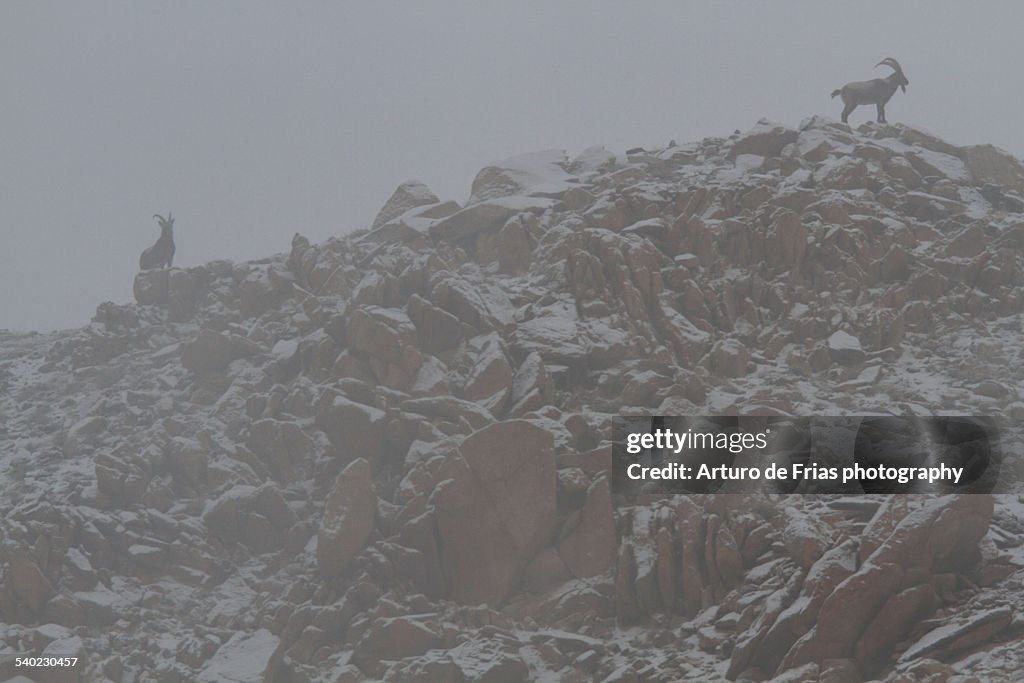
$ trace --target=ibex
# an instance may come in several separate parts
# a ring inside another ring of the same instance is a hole
[[[879,62],[876,66],[887,65],[895,71],[887,77],[849,83],[831,93],[832,97],[841,96],[844,106],[841,117],[843,123],[847,123],[849,114],[859,105],[866,104],[875,104],[877,108],[877,122],[886,123],[884,107],[899,86],[905,93],[909,81],[905,76],[901,67],[897,61],[891,57]]]
[[[140,269],[145,270],[157,268],[171,267],[175,251],[175,247],[173,239],[173,227],[174,219],[170,211],[166,220],[156,213],[153,217],[157,219],[161,228],[160,236],[154,245],[144,250],[140,257]]]

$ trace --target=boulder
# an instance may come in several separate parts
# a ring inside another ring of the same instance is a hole
[[[412,180],[401,183],[385,203],[377,214],[370,229],[376,229],[416,207],[427,205],[437,204],[440,200],[434,194],[425,184],[419,181]]]
[[[791,557],[801,566],[808,569],[822,557],[831,544],[831,532],[826,524],[795,507],[786,507],[783,518],[785,524],[782,534],[782,538]]]
[[[575,526],[564,531],[559,546],[559,553],[566,566],[576,578],[585,578],[601,574],[607,571],[615,560],[617,540],[615,524],[607,476],[601,476],[588,486],[584,503],[578,514]]]
[[[952,623],[941,626],[928,632],[906,650],[900,658],[901,663],[924,657],[945,657],[986,642],[996,635],[1003,632],[1014,618],[1013,608],[1006,606],[1001,606],[978,613],[959,618]]]
[[[167,269],[152,269],[139,272],[135,277],[133,283],[133,292],[136,302],[141,305],[152,305],[166,303],[168,298],[169,276]]]
[[[526,356],[515,373],[512,386],[510,415],[520,416],[549,404],[554,400],[554,384],[548,374],[541,355],[535,350]]]
[[[44,606],[56,593],[52,585],[28,551],[24,550],[17,550],[10,555],[7,560],[7,587],[11,594],[34,613],[38,614]]]
[[[776,263],[786,268],[799,269],[803,262],[807,245],[807,232],[801,222],[799,215],[790,211],[783,211],[774,222],[773,228],[768,234],[769,243],[766,252],[771,262]]]
[[[392,364],[400,365],[408,361],[408,351],[414,351],[416,343],[415,328],[406,314],[399,310],[372,306],[353,310],[346,323],[346,336],[348,344],[351,349]]]
[[[512,390],[513,373],[499,336],[495,332],[483,338],[471,341],[471,344],[479,349],[464,386],[464,393],[466,398],[481,405],[495,415],[504,408]]]
[[[778,157],[783,148],[797,140],[798,132],[783,125],[761,120],[754,127],[734,141],[728,153],[729,158],[734,159],[740,155],[747,154],[758,155],[764,157]]]
[[[354,401],[335,391],[327,391],[320,399],[316,417],[316,426],[326,434],[339,455],[346,461],[356,458],[363,458],[374,462],[382,453],[385,435],[386,413],[380,409]]]
[[[437,631],[414,617],[390,617],[374,620],[371,627],[356,645],[353,651],[351,661],[367,674],[376,678],[381,677],[385,669],[384,661],[401,659],[421,655],[429,650],[442,647],[442,639]]]
[[[843,365],[854,365],[863,362],[867,357],[858,338],[851,334],[842,330],[837,330],[827,339],[827,345],[830,358],[836,363]]]
[[[455,213],[432,224],[429,229],[429,233],[432,238],[439,240],[456,241],[501,228],[511,217],[522,212],[540,214],[552,206],[554,202],[550,199],[515,196],[488,200],[473,204]]]
[[[419,343],[424,352],[431,354],[436,354],[457,346],[463,338],[463,330],[461,321],[454,315],[414,293],[409,299],[407,307],[409,317],[415,326]]]
[[[373,491],[370,465],[365,459],[359,458],[350,463],[338,476],[326,500],[323,517],[317,537],[317,562],[320,573],[327,578],[339,576],[358,551],[365,545],[373,530],[377,499]]]
[[[473,181],[469,204],[505,197],[520,196],[559,198],[568,190],[576,186],[578,180],[565,170],[567,160],[564,150],[547,150],[512,157],[489,165],[479,171]]]
[[[730,338],[716,342],[709,352],[708,359],[709,369],[716,374],[725,377],[741,377],[746,375],[748,371],[749,351],[743,343],[735,339]]]
[[[225,371],[230,363],[237,359],[254,355],[258,349],[251,343],[236,335],[227,334],[210,329],[202,329],[193,340],[184,344],[181,349],[181,355],[182,365],[187,369],[200,375]]]
[[[216,653],[203,668],[197,679],[201,683],[238,683],[264,680],[280,642],[279,638],[266,629],[260,629],[250,633],[240,632],[235,633],[222,645],[217,649]]]
[[[433,492],[430,501],[436,511],[440,558],[451,596],[460,602],[497,604],[507,595],[531,558],[550,537],[556,520],[555,500],[556,482],[552,434],[533,424],[520,419],[492,424],[471,434],[460,444],[458,457],[449,459],[441,475],[442,481]]]
[[[980,185],[990,183],[1010,189],[1018,193],[1024,193],[1024,166],[1013,156],[991,145],[986,144],[969,146],[962,148],[962,155],[973,180],[975,184]]]

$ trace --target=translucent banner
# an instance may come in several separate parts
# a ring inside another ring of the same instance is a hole
[[[1016,469],[1004,462],[1003,438],[1007,430],[990,417],[968,416],[847,416],[793,417],[650,416],[646,417],[618,417],[614,419],[612,489],[615,494],[630,496],[645,493],[734,493],[756,491],[791,494],[823,494],[989,493],[1015,491]],[[1020,438],[1009,440],[1019,447]]]

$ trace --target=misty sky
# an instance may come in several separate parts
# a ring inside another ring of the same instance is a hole
[[[3,0],[0,17],[0,328],[48,330],[85,324],[102,301],[129,302],[139,253],[159,235],[152,215],[174,209],[178,266],[191,266],[220,257],[240,261],[287,250],[295,231],[317,241],[367,225],[400,181],[422,179],[443,199],[466,200],[475,171],[494,159],[554,147],[574,154],[596,143],[617,151],[745,130],[763,116],[794,126],[811,113],[838,117],[842,104],[828,95],[845,82],[889,74],[873,65],[888,55],[900,60],[911,84],[887,106],[888,119],[929,130],[956,144],[990,143],[1024,156],[1024,79],[1021,71],[1024,4],[1017,2],[422,2],[182,2],[82,3]],[[874,116],[873,108],[860,107],[850,119],[855,125]]]

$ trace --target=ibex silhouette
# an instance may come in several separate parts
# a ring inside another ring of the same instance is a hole
[[[160,236],[154,245],[144,250],[141,255],[139,264],[141,270],[146,270],[158,268],[171,268],[175,251],[175,246],[173,238],[173,227],[174,219],[170,211],[166,220],[157,214],[153,216],[158,220],[161,230]]]

